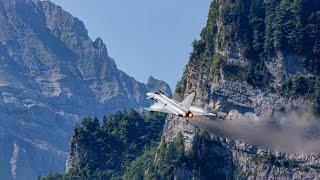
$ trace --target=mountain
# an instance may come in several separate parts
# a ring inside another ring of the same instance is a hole
[[[64,171],[64,164],[66,159],[68,143],[75,123],[84,116],[101,117],[105,114],[112,113],[122,109],[143,107],[150,104],[146,99],[145,93],[149,91],[151,86],[153,90],[159,88],[169,92],[168,85],[161,81],[151,78],[147,85],[139,82],[118,69],[114,61],[108,54],[106,46],[100,37],[93,41],[89,38],[87,30],[81,21],[49,1],[31,0],[0,0],[0,131],[0,175],[1,179],[33,179],[42,174]]]
[[[170,86],[166,83],[162,81],[160,81],[151,76],[150,76],[148,80],[146,85],[148,90],[151,92],[155,92],[155,91],[159,90],[165,93],[166,95],[171,96],[172,94],[172,92]]]
[[[320,31],[320,5],[318,0],[303,0],[287,1],[269,0],[265,1],[257,0],[242,1],[224,0],[215,0],[211,5],[207,23],[201,34],[201,39],[193,43],[194,48],[188,64],[174,95],[175,99],[181,99],[193,91],[197,92],[195,104],[217,113],[222,123],[203,120],[197,123],[189,123],[174,116],[168,117],[163,134],[164,139],[160,145],[152,167],[147,172],[152,176],[170,179],[294,179],[320,179],[319,136],[319,127],[308,121],[318,121],[319,112],[319,75],[320,39],[318,35]],[[270,123],[268,126],[279,126],[270,132],[253,128],[240,128],[247,125],[243,121],[258,124]],[[284,151],[254,144],[251,140],[260,143],[269,137],[273,138],[270,143],[281,142],[274,147],[284,148]],[[238,130],[241,131],[230,138],[220,135],[219,130],[224,130],[231,135]],[[297,130],[307,134],[302,139],[291,137],[297,135]],[[288,134],[282,133],[281,128],[293,128]],[[306,148],[311,144],[316,147],[309,152]],[[223,122],[227,127],[219,127]],[[280,132],[281,136],[276,136],[276,132]],[[283,147],[283,144],[289,145],[289,148]],[[298,147],[303,149],[295,151]]]
[[[151,114],[139,113],[133,109],[126,112],[118,112],[112,115],[104,117],[102,125],[100,124],[98,119],[85,118],[74,130],[74,134],[70,143],[70,149],[67,164],[67,172],[64,174],[56,174],[40,178],[44,180],[49,179],[75,179],[79,178],[84,179],[122,179],[132,165],[131,165],[142,153],[153,151],[160,140],[161,135],[166,116],[162,114],[155,113]],[[135,168],[133,172],[137,177],[138,172]],[[139,173],[143,174],[143,171]]]
[[[316,0],[264,0],[250,0],[246,1],[236,0],[214,0],[211,5],[206,26],[201,33],[201,39],[194,41],[192,53],[181,80],[178,84],[173,97],[179,101],[192,92],[196,92],[195,105],[204,107],[218,116],[214,119],[201,117],[193,121],[170,115],[166,119],[161,140],[156,149],[152,149],[135,158],[126,169],[123,179],[320,179],[320,128],[319,123],[320,109],[320,70],[319,66],[320,48],[320,3]],[[101,169],[95,169],[91,174],[98,173]],[[69,156],[74,157],[71,152]]]

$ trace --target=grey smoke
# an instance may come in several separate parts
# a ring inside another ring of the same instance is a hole
[[[320,153],[320,120],[313,116],[308,106],[304,106],[291,112],[277,112],[270,116],[259,116],[255,121],[249,118],[244,118],[242,117],[237,119],[220,121],[216,120],[210,120],[207,118],[200,118],[193,122],[195,124],[218,136],[236,140],[242,140],[255,145],[270,149],[288,153]]]

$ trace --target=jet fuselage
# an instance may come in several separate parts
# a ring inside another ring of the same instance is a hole
[[[148,98],[152,99],[155,103],[155,104],[148,108],[147,109],[147,110],[152,111],[168,113],[174,114],[183,117],[193,118],[195,115],[202,116],[215,116],[214,114],[210,113],[209,113],[205,110],[199,107],[194,106],[190,106],[195,96],[195,93],[190,94],[185,100],[181,102],[177,102],[177,101],[166,96],[163,92],[159,91],[154,92],[156,93],[147,93]]]
[[[169,98],[166,96],[162,94],[151,93],[147,93],[147,96],[151,99],[158,103],[159,103],[163,104],[166,108],[170,109],[174,114],[178,114],[179,116],[186,117],[193,117],[193,114],[185,107],[184,107],[178,102],[174,100]]]

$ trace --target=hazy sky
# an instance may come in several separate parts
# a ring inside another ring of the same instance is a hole
[[[109,55],[114,58],[119,68],[138,80],[145,83],[150,75],[167,82],[173,87],[181,77],[184,68],[188,61],[189,56],[192,50],[192,43],[194,39],[199,38],[199,34],[206,23],[209,7],[212,0],[89,0],[51,0],[61,6],[66,10],[83,21],[85,24],[90,36],[93,40],[100,36],[107,45]]]

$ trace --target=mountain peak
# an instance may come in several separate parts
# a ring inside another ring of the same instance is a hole
[[[0,110],[0,138],[6,140],[11,143],[0,143],[1,157],[9,161],[1,161],[0,166],[2,170],[1,179],[11,179],[15,177],[19,179],[33,179],[40,174],[62,171],[66,156],[68,142],[75,123],[84,116],[94,116],[99,117],[122,109],[144,107],[150,103],[146,99],[147,85],[139,82],[117,68],[113,59],[108,56],[107,49],[101,38],[92,41],[83,22],[49,1],[15,0],[0,1]],[[14,166],[10,161],[12,154],[16,154]],[[161,81],[151,86],[154,87],[158,84],[166,87]]]
[[[164,92],[166,95],[171,96],[172,96],[172,92],[170,86],[166,83],[164,81],[160,80],[157,79],[152,76],[150,76],[148,80],[146,85],[147,85],[148,90],[151,92],[159,90]]]
[[[106,46],[103,41],[102,38],[98,37],[94,42],[93,44],[94,48],[98,49],[102,48],[106,48]]]

